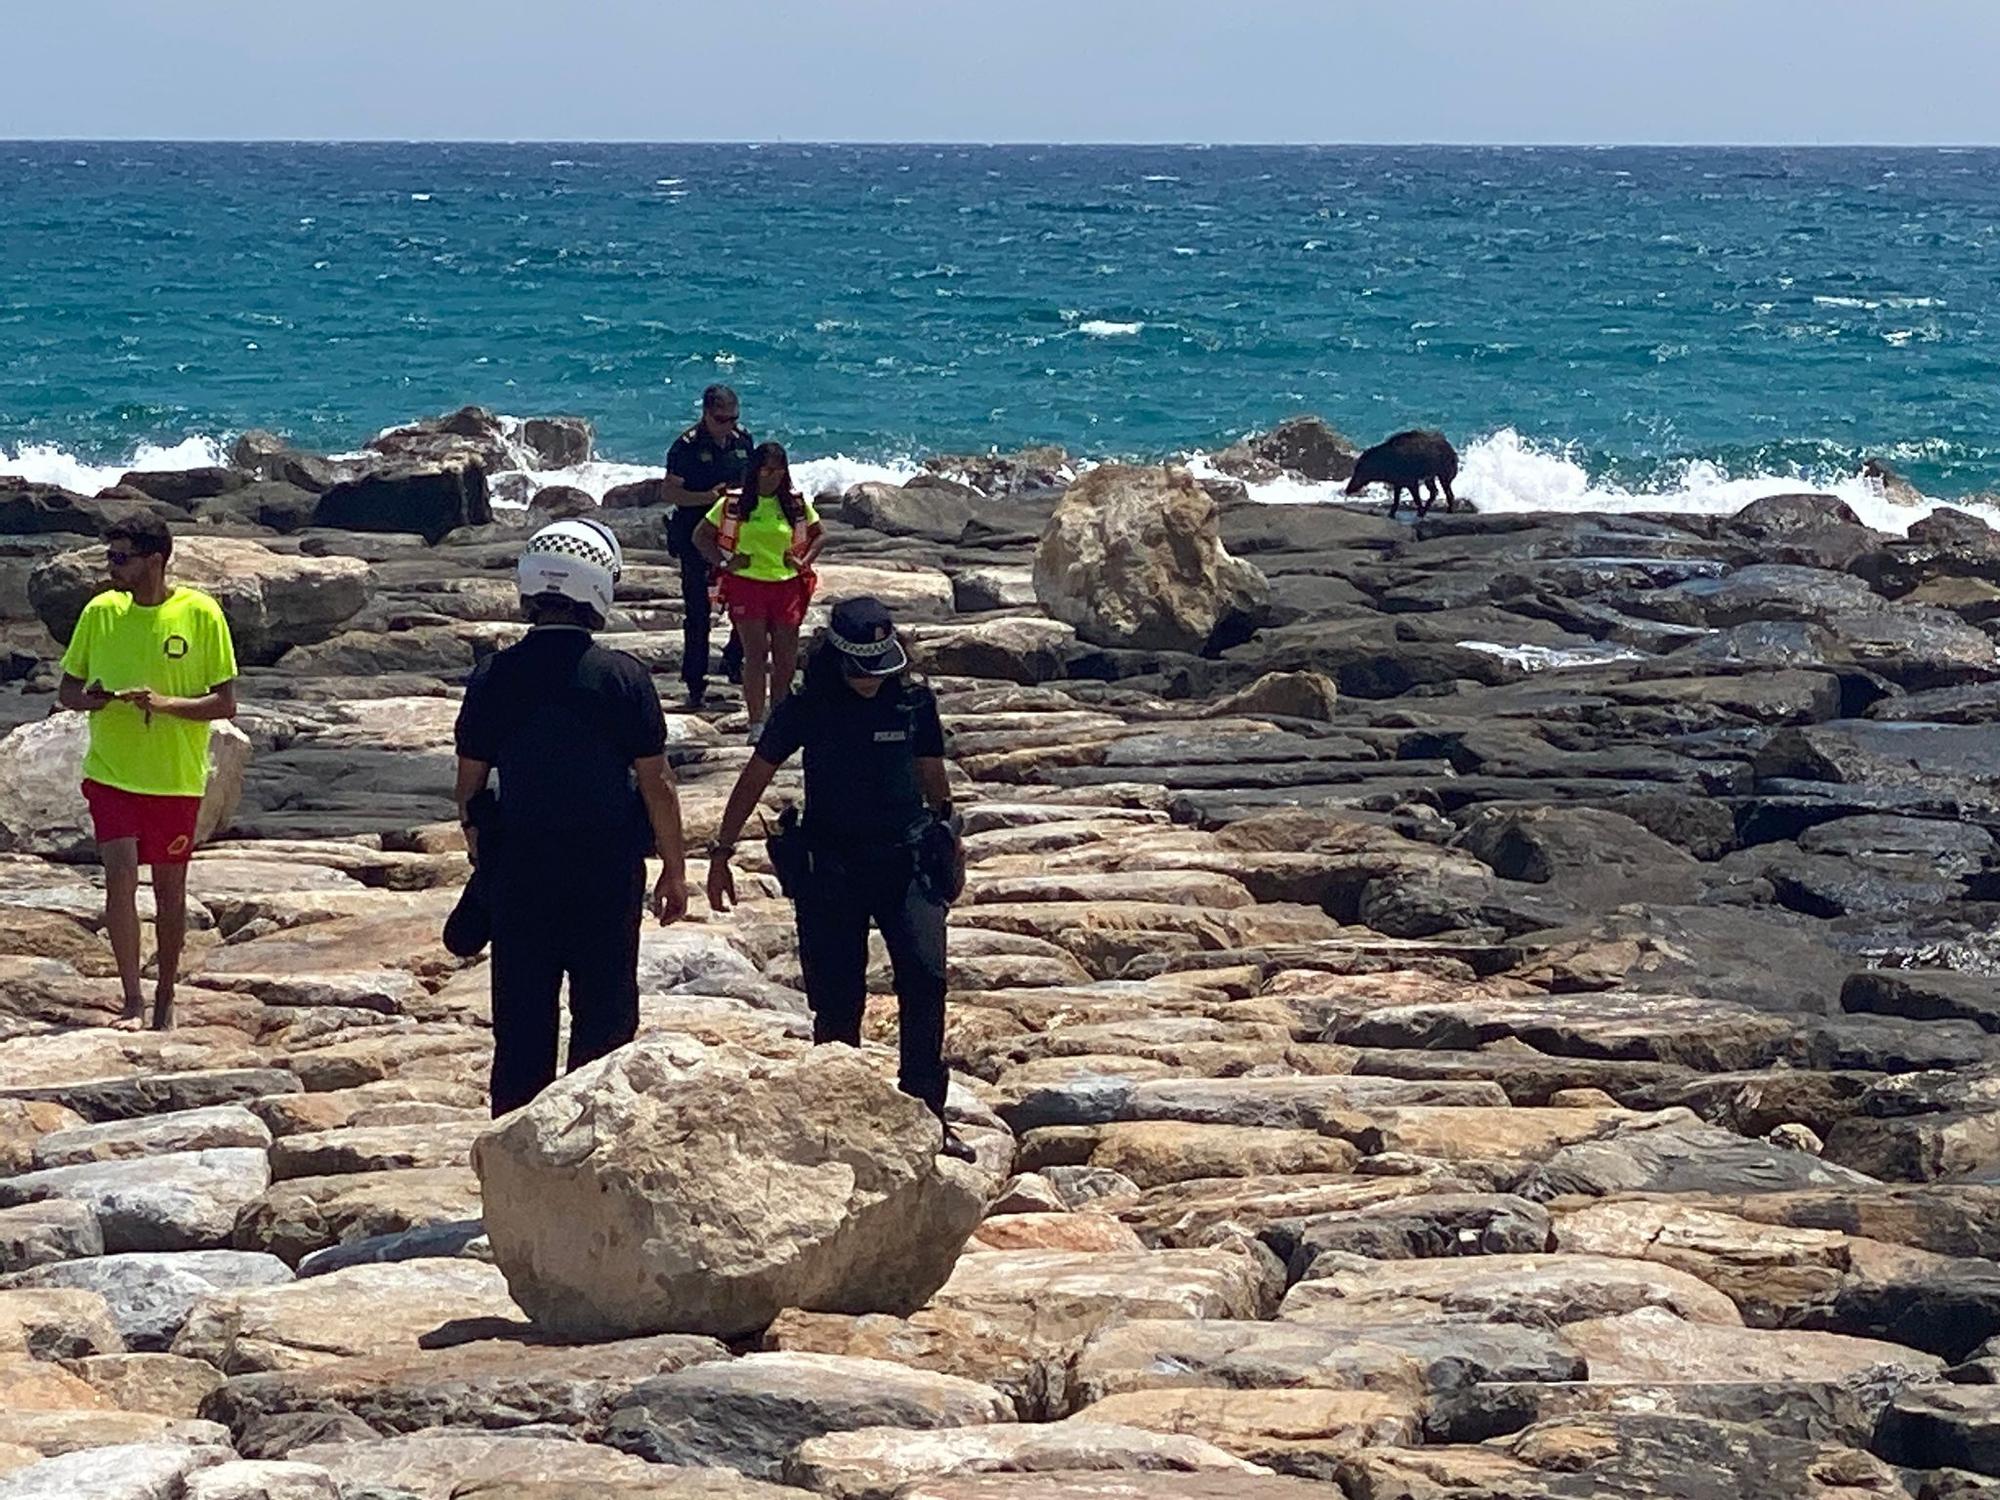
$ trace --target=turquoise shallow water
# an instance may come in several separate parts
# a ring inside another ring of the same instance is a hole
[[[1994,270],[2000,259],[2000,153],[1932,151],[844,147],[0,143],[0,445],[115,463],[140,447],[267,425],[337,450],[397,421],[475,400],[506,412],[580,411],[594,418],[607,457],[653,461],[710,379],[738,386],[751,423],[807,453],[871,459],[1053,439],[1085,454],[1151,456],[1212,447],[1297,409],[1314,409],[1362,440],[1421,420],[1489,453],[1490,484],[1527,483],[1559,454],[1569,481],[1652,489],[1762,475],[1851,473],[1865,454],[1888,454],[1930,494],[1956,495],[2000,485]]]

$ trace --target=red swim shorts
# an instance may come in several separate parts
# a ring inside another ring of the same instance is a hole
[[[95,840],[101,845],[123,839],[137,839],[139,863],[146,865],[185,864],[193,857],[197,821],[201,801],[200,797],[139,794],[86,779],[81,786],[93,820]]]
[[[782,581],[759,581],[732,574],[723,581],[723,599],[732,622],[738,624],[761,621],[771,626],[797,629],[803,624],[811,592],[810,581],[803,575]]]

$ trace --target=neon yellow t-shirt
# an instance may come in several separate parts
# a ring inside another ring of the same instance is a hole
[[[159,606],[137,606],[129,593],[113,590],[99,594],[85,607],[61,662],[62,672],[114,692],[146,687],[173,697],[198,697],[235,678],[238,670],[229,629],[221,608],[211,596],[194,588],[176,587]],[[82,776],[108,786],[146,795],[201,796],[205,787],[211,723],[155,714],[149,723],[139,708],[114,702],[89,715],[90,741]]]
[[[800,571],[798,565],[787,555],[794,545],[793,529],[776,496],[760,497],[751,515],[741,522],[735,550],[745,563],[735,571],[736,575],[753,581],[782,582],[797,577]],[[717,502],[708,512],[705,519],[720,530],[723,525],[726,508],[736,503],[734,497]],[[805,525],[810,526],[819,523],[819,516],[808,499],[804,503]]]

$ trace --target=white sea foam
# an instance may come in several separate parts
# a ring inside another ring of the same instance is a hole
[[[1092,319],[1078,324],[1078,331],[1087,336],[1099,338],[1126,337],[1137,336],[1147,327],[1143,321],[1119,322]]]
[[[1554,648],[1537,645],[1505,645],[1477,640],[1463,640],[1456,643],[1461,647],[1497,657],[1531,672],[1599,665],[1613,662],[1646,660],[1645,654],[1628,648],[1604,645],[1569,648]]]
[[[2000,505],[1925,496],[1907,503],[1889,497],[1879,482],[1855,472],[1809,471],[1733,476],[1711,461],[1688,462],[1655,486],[1633,489],[1593,479],[1571,453],[1531,443],[1512,429],[1503,429],[1462,447],[1454,492],[1484,513],[1579,512],[1731,515],[1753,501],[1771,495],[1809,491],[1833,494],[1849,505],[1864,524],[1880,531],[1899,534],[1943,504],[1966,510],[2000,529]],[[1278,504],[1321,503],[1344,498],[1342,484],[1286,477],[1246,485],[1253,500]],[[1193,454],[1184,461],[1198,477],[1221,477],[1205,454]],[[1893,446],[1886,454],[1893,462],[1922,458],[1924,444]]]
[[[178,470],[222,465],[227,462],[225,445],[219,439],[195,436],[172,445],[141,444],[125,462],[91,463],[54,444],[25,444],[13,450],[0,444],[0,474],[14,475],[29,481],[57,485],[76,493],[90,495],[118,483],[126,472]]]
[[[588,463],[557,469],[513,472],[493,476],[493,486],[504,491],[531,493],[557,484],[577,488],[600,500],[613,487],[662,476],[662,465],[596,460]],[[883,463],[836,454],[828,457],[794,459],[792,465],[793,483],[809,496],[842,492],[856,484],[866,482],[901,484],[919,472],[919,464],[905,460]]]
[[[1827,468],[1734,476],[1710,461],[1690,461],[1652,485],[1635,489],[1593,479],[1569,451],[1528,441],[1512,429],[1503,429],[1464,445],[1454,490],[1484,513],[1583,512],[1727,515],[1764,496],[1806,490],[1835,494],[1877,531],[1900,533],[1944,503],[1974,514],[2000,529],[2000,504],[1922,496],[1907,503],[1890,497],[1876,480]],[[202,436],[167,444],[143,443],[121,461],[81,457],[57,444],[0,445],[0,472],[90,495],[115,484],[129,470],[176,470],[226,464],[234,435]],[[531,470],[532,455],[520,438],[522,420],[503,415],[500,420],[511,469],[492,477],[495,490],[518,495],[552,485],[571,485],[599,499],[614,486],[659,476],[661,466],[605,459],[561,469]],[[866,480],[899,485],[920,471],[909,456],[867,458],[838,454],[794,458],[794,478],[810,496],[841,491]],[[1252,499],[1271,504],[1323,503],[1343,499],[1343,485],[1285,477],[1248,484]],[[1924,462],[1938,456],[1936,440],[1891,444],[1881,452],[1892,463]],[[1179,459],[1200,478],[1222,478],[1208,454],[1195,452]],[[360,451],[333,457],[366,458]]]

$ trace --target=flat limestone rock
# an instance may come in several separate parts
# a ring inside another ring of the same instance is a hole
[[[1110,1215],[1087,1211],[988,1215],[967,1246],[968,1251],[1036,1249],[1090,1252],[1143,1252],[1147,1248],[1134,1231]]]
[[[1677,1116],[1680,1111],[1670,1110],[1636,1118],[1629,1126],[1558,1150],[1532,1170],[1517,1189],[1524,1196],[1543,1202],[1568,1194],[1773,1192],[1815,1187],[1875,1187],[1874,1179],[1818,1158]]]
[[[1122,1173],[1143,1188],[1198,1179],[1352,1171],[1361,1154],[1350,1142],[1311,1131],[1156,1121],[1111,1124],[1100,1128],[1086,1164]]]
[[[1551,1249],[1549,1211],[1515,1195],[1433,1191],[1375,1203],[1349,1211],[1322,1214],[1300,1221],[1289,1255],[1289,1270],[1294,1280],[1312,1276],[1312,1264],[1322,1254],[1357,1255],[1376,1260],[1425,1259],[1484,1254],[1532,1254]]]
[[[1105,1326],[1086,1340],[1069,1371],[1069,1396],[1077,1409],[1125,1392],[1189,1388],[1363,1390],[1410,1396],[1467,1383],[1583,1379],[1585,1364],[1554,1332],[1521,1324],[1423,1322],[1356,1329],[1322,1329],[1304,1322],[1200,1321],[1134,1319]]]
[[[79,1376],[113,1406],[124,1410],[146,1412],[182,1419],[198,1417],[203,1400],[223,1383],[224,1377],[206,1362],[167,1354],[129,1353],[88,1356],[72,1363]]]
[[[413,1352],[426,1336],[452,1335],[456,1324],[471,1328],[519,1326],[519,1311],[508,1296],[504,1277],[494,1268],[474,1260],[435,1259],[356,1267],[275,1287],[214,1294],[197,1302],[171,1352],[205,1360],[228,1375],[309,1368],[347,1357]]]
[[[552,1436],[438,1433],[432,1435],[310,1444],[291,1451],[289,1460],[326,1469],[340,1486],[342,1496],[373,1494],[410,1496],[417,1500],[453,1500],[462,1486],[495,1479],[516,1482],[554,1480],[594,1486],[644,1482],[650,1473],[643,1461],[603,1447]],[[614,1497],[619,1491],[607,1488],[596,1492]]]
[[[242,1436],[254,1423],[285,1412],[346,1412],[382,1436],[411,1434],[437,1427],[495,1430],[537,1424],[572,1426],[591,1434],[635,1386],[656,1376],[729,1356],[723,1345],[697,1335],[664,1335],[604,1344],[567,1346],[510,1340],[489,1340],[440,1349],[348,1358],[309,1368],[236,1376],[205,1403],[204,1412]]]
[[[0,1411],[0,1444],[29,1448],[51,1458],[86,1449],[170,1439],[204,1445],[223,1445],[228,1435],[216,1425],[198,1420],[183,1421],[154,1414],[111,1410],[98,1406],[80,1410]]]
[[[330,1472],[315,1465],[283,1461],[241,1460],[223,1463],[190,1475],[183,1500],[341,1500],[339,1488]]]
[[[1564,1252],[1653,1260],[1689,1272],[1732,1298],[1748,1320],[1767,1327],[1781,1322],[1787,1313],[1828,1299],[1850,1272],[1850,1236],[1835,1231],[1762,1224],[1721,1212],[1681,1204],[1671,1199],[1597,1201],[1554,1218],[1555,1247]]]
[[[1891,1462],[1915,1469],[1956,1468],[1991,1476],[2000,1473],[2000,1390],[1992,1386],[1964,1386],[1952,1385],[1908,1389],[1898,1393],[1881,1419],[1874,1451]]]
[[[83,1124],[83,1117],[51,1098],[12,1098],[0,1093],[0,1172],[12,1173],[31,1169],[33,1148],[43,1135]]]
[[[1422,1440],[1421,1402],[1410,1397],[1379,1392],[1305,1388],[1273,1390],[1225,1390],[1193,1388],[1134,1392],[1108,1397],[1082,1410],[1072,1421],[1122,1424],[1163,1433],[1196,1436],[1239,1458],[1282,1472],[1331,1479],[1341,1459],[1364,1447],[1410,1445]]]
[[[0,1290],[0,1357],[23,1355],[38,1359],[73,1359],[124,1351],[124,1344],[106,1300],[96,1292],[68,1289]]]
[[[1434,1082],[1365,1076],[1136,1079],[1119,1075],[1086,1074],[1060,1083],[1022,1088],[1015,1099],[1001,1104],[998,1111],[1017,1133],[1043,1125],[1092,1125],[1124,1120],[1169,1120],[1187,1123],[1309,1130],[1387,1105],[1506,1105],[1507,1097],[1497,1084],[1481,1082]]]
[[[56,1100],[88,1121],[128,1120],[217,1106],[272,1094],[300,1092],[300,1078],[283,1069],[259,1067],[227,1067],[184,1071],[147,1071],[137,1076],[95,1077],[84,1075],[0,1089],[0,1098]]]
[[[922,1429],[966,1427],[1011,1420],[1012,1405],[998,1390],[972,1381],[868,1359],[802,1353],[766,1353],[690,1368],[640,1384],[608,1422],[603,1441],[656,1463],[734,1468],[754,1478],[779,1479],[788,1456],[805,1440],[833,1432],[875,1427]]]
[[[10,1274],[49,1264],[103,1254],[104,1244],[95,1213],[84,1203],[58,1199],[0,1209],[0,1273]]]
[[[644,1478],[590,1483],[566,1479],[528,1480],[499,1479],[466,1481],[452,1493],[451,1500],[799,1500],[799,1490],[749,1479],[733,1470],[684,1468],[654,1464]]]
[[[126,1120],[110,1121],[51,1133],[40,1138],[34,1149],[34,1166],[39,1169],[225,1147],[266,1148],[271,1142],[270,1132],[258,1118],[240,1105],[230,1104]]]
[[[1332,1500],[1326,1485],[1322,1482],[1251,1472],[1230,1472],[1190,1474],[1131,1472],[1094,1473],[1069,1471],[1044,1474],[965,1474],[918,1480],[901,1491],[898,1500]]]
[[[1194,1434],[1151,1431],[1138,1424],[1121,1424],[1107,1414],[1103,1419],[1080,1417],[1049,1424],[1000,1423],[942,1431],[909,1431],[878,1427],[838,1432],[804,1441],[783,1468],[787,1481],[836,1500],[894,1500],[911,1482],[960,1473],[1045,1472],[1068,1474],[1096,1471],[1258,1473],[1258,1469]]]
[[[1881,1371],[1897,1378],[1922,1381],[1940,1376],[1945,1366],[1940,1358],[1882,1341],[1806,1331],[1739,1328],[1686,1321],[1660,1307],[1646,1307],[1615,1317],[1575,1321],[1564,1326],[1563,1339],[1587,1360],[1591,1379],[1595,1382],[1645,1384],[1810,1381],[1837,1382],[1869,1371]]]
[[[1657,1306],[1692,1321],[1739,1327],[1742,1321],[1733,1302],[1692,1275],[1648,1261],[1585,1255],[1503,1255],[1455,1260],[1375,1263],[1296,1284],[1285,1298],[1278,1317],[1323,1327],[1357,1329],[1433,1318],[1555,1326]]]
[[[104,1409],[115,1409],[115,1404],[106,1400],[87,1382],[58,1363],[15,1355],[0,1358],[0,1413]]]
[[[480,1089],[437,1080],[415,1079],[387,1079],[329,1092],[274,1095],[251,1100],[248,1106],[267,1126],[274,1137],[279,1137],[388,1123],[384,1114],[414,1105],[427,1105],[440,1109],[460,1109],[472,1114],[485,1114],[485,1097]]]
[[[1020,1316],[1087,1318],[1090,1314],[1156,1318],[1256,1318],[1270,1315],[1278,1293],[1264,1266],[1245,1254],[1227,1250],[1152,1250],[1141,1254],[1044,1251],[995,1251],[964,1257],[930,1305],[996,1315],[1010,1309]]]
[[[228,1449],[173,1441],[143,1441],[88,1448],[18,1469],[0,1479],[0,1496],[7,1500],[159,1500],[182,1500],[186,1478],[203,1468],[222,1462],[230,1456]]]
[[[1001,1308],[990,1313],[935,1306],[919,1310],[907,1319],[878,1314],[856,1316],[787,1310],[766,1330],[765,1349],[838,1355],[885,1361],[993,1385],[1011,1400],[1017,1413],[1025,1420],[1045,1420],[1067,1414],[1065,1383],[1069,1364],[1085,1335],[1105,1321],[1102,1312],[1085,1312],[1080,1318],[1061,1315],[1037,1316],[1032,1309]]]
[[[247,1148],[220,1148],[133,1160],[122,1160],[53,1168],[0,1180],[0,1207],[57,1198],[85,1203],[96,1216],[107,1251],[161,1251],[227,1248],[239,1212],[263,1193],[270,1179],[265,1151]]]
[[[464,1168],[420,1168],[293,1180],[275,1184],[241,1212],[232,1235],[237,1249],[266,1250],[295,1265],[314,1251],[414,1229],[453,1225],[481,1217],[481,1201],[477,1179]]]
[[[1542,1421],[1509,1438],[1477,1445],[1369,1450],[1344,1464],[1339,1480],[1350,1498],[1388,1500],[1392,1497],[1505,1496],[1510,1500],[1582,1500],[1594,1496],[1673,1496],[1680,1500],[1721,1500],[1755,1495],[1758,1500],[1900,1500],[1909,1493],[1885,1464],[1865,1453],[1835,1445],[1767,1435],[1752,1427],[1689,1416],[1646,1413],[1586,1413]]]
[[[273,1145],[269,1153],[273,1181],[408,1169],[469,1168],[472,1143],[491,1123],[481,1118],[396,1125],[352,1126],[324,1131],[287,1135]]]
[[[0,1288],[72,1288],[102,1295],[128,1351],[165,1352],[198,1301],[209,1294],[230,1289],[279,1285],[293,1280],[290,1268],[273,1256],[225,1250],[209,1250],[175,1253],[127,1253],[64,1262],[0,1278]]]

